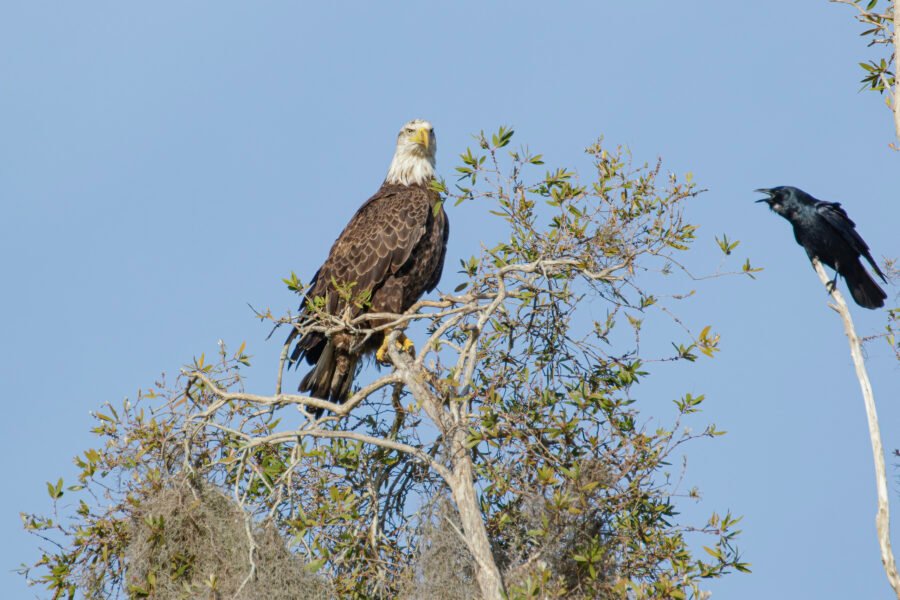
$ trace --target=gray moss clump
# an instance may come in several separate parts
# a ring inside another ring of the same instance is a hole
[[[254,523],[252,530],[255,570],[252,578],[250,556],[251,542],[246,529],[245,514],[235,501],[211,486],[195,487],[183,480],[173,482],[140,501],[131,521],[126,556],[128,596],[132,598],[179,599],[294,600],[298,599],[325,600],[335,597],[327,581],[309,571],[303,561],[286,547],[285,540],[271,524]]]

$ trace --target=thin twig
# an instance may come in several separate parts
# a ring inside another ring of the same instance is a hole
[[[276,383],[275,395],[280,395],[282,392],[282,381],[288,354],[290,346],[289,343],[284,343],[279,359],[278,372]]]
[[[258,551],[258,547],[255,540],[251,527],[252,523],[252,515],[248,510],[244,516],[244,521],[245,531],[249,544],[249,558],[250,568],[247,574],[244,578],[235,594],[235,598],[240,597],[247,584],[256,579],[257,567],[255,558]]]

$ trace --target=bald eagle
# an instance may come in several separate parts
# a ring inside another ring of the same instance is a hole
[[[378,191],[361,206],[335,241],[324,263],[315,274],[300,309],[300,323],[310,323],[316,307],[330,315],[352,319],[367,313],[404,313],[425,293],[434,289],[441,277],[449,232],[449,224],[438,193],[430,188],[434,175],[436,146],[434,129],[429,122],[416,119],[405,124],[397,137],[396,150],[385,180]],[[328,337],[320,332],[307,332],[295,343],[289,362],[295,366],[304,360],[314,366],[300,382],[299,391],[333,402],[343,402],[349,395],[361,358],[375,351],[378,361],[384,361],[386,349],[384,332],[365,339],[363,335],[341,332]],[[413,344],[402,335],[400,341],[403,350],[411,350]],[[374,320],[363,322],[363,327],[374,327],[385,323]],[[298,334],[296,327],[287,340],[288,345]]]

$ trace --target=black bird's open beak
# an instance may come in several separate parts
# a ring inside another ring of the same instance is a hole
[[[773,195],[771,190],[766,188],[760,188],[753,191],[766,194],[770,197],[766,198],[755,200],[756,203],[767,202],[767,203],[771,200]]]

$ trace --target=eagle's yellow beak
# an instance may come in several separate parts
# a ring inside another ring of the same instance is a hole
[[[411,137],[412,141],[423,146],[427,151],[430,146],[430,134],[428,130],[424,127],[417,130]]]

